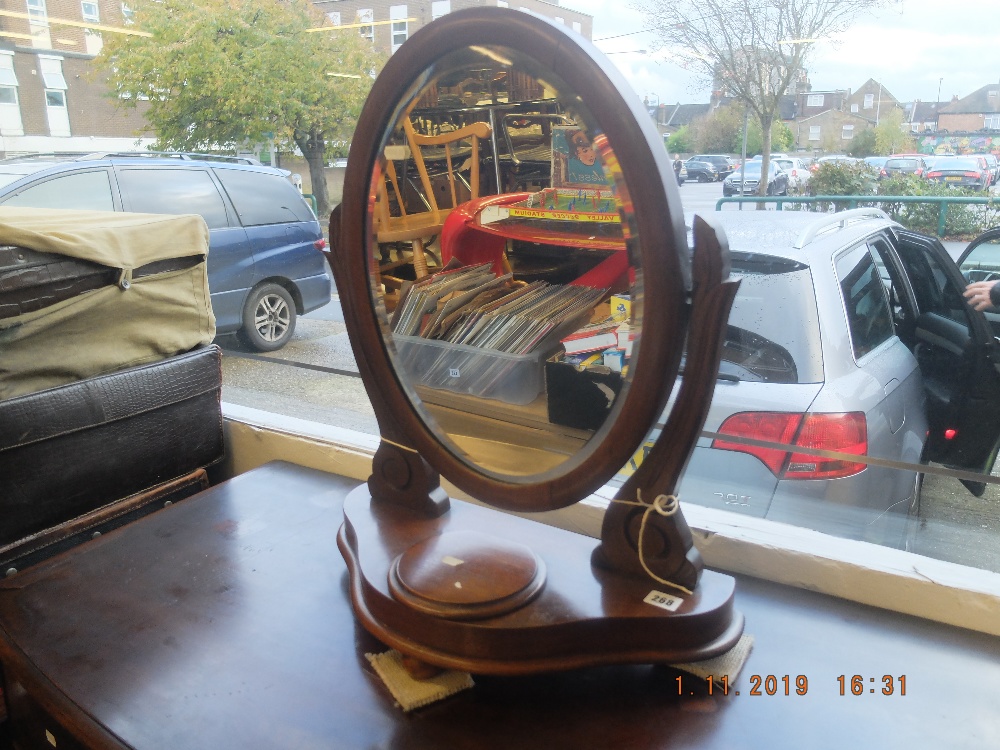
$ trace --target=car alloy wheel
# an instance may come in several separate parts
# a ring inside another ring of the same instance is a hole
[[[263,285],[250,294],[244,309],[241,336],[249,346],[259,351],[274,351],[284,346],[293,335],[296,319],[296,309],[290,293],[283,287],[273,282]]]

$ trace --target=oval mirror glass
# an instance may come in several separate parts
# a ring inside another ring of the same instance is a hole
[[[475,46],[454,50],[421,74],[402,101],[379,146],[383,156],[372,177],[371,249],[374,301],[394,368],[424,421],[453,453],[479,470],[509,479],[546,475],[579,453],[604,424],[630,386],[629,370],[642,326],[642,267],[633,241],[630,255],[625,238],[637,240],[625,181],[612,144],[588,106],[586,92],[575,91],[533,57],[505,46]]]
[[[337,248],[331,259],[360,367],[379,420],[383,446],[394,446],[396,458],[414,454],[467,493],[495,506],[518,510],[543,510],[566,506],[593,492],[629,460],[663,408],[680,364],[688,315],[686,291],[691,265],[675,179],[660,138],[637,98],[606,58],[570,30],[516,10],[484,8],[456,11],[422,28],[394,53],[379,76],[361,114],[346,175],[343,204],[330,221]],[[392,473],[392,486],[403,486],[418,464],[394,461],[379,470]]]

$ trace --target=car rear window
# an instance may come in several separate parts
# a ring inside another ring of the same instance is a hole
[[[980,169],[980,165],[978,161],[971,159],[953,159],[943,160],[935,163],[935,168],[941,170],[957,170],[976,171]]]
[[[918,163],[916,159],[890,159],[885,164],[886,168],[905,169],[915,169],[918,167]]]
[[[732,253],[732,278],[740,280],[740,287],[733,304],[722,355],[720,374],[746,381],[777,383],[815,383],[824,381],[817,308],[811,271],[805,264],[765,255]]]
[[[296,222],[313,221],[315,218],[299,192],[282,175],[235,169],[215,169],[216,173],[233,203],[241,222],[245,226],[254,226]]]

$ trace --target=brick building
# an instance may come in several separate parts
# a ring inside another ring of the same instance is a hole
[[[955,96],[952,101],[939,109],[938,128],[942,131],[953,133],[959,132],[972,133],[983,131],[1000,131],[1000,83],[989,84],[962,98]]]
[[[128,33],[121,4],[104,0],[0,0],[0,155],[8,156],[31,152],[74,152],[117,151],[143,148],[153,140],[141,111],[117,109],[113,99],[108,98],[106,82],[91,63],[102,47],[104,33]]]
[[[903,105],[880,83],[870,78],[859,88],[849,94],[845,102],[846,107],[852,113],[860,116],[875,125],[892,112],[896,110],[904,110]]]

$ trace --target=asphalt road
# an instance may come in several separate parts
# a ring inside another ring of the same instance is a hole
[[[377,423],[360,379],[348,375],[229,356],[224,358],[224,400],[377,435]],[[913,551],[935,558],[1000,572],[1000,485],[989,485],[982,498],[973,497],[955,478],[926,475],[921,499],[920,524]],[[343,372],[358,371],[346,332],[338,295],[330,304],[301,318],[292,341],[280,351],[266,356],[289,363],[300,363]],[[716,202],[721,195],[721,184],[686,183],[679,189],[686,213],[714,213]],[[235,337],[220,337],[219,343],[236,354],[245,351]],[[956,254],[963,245],[956,243],[948,248]]]

